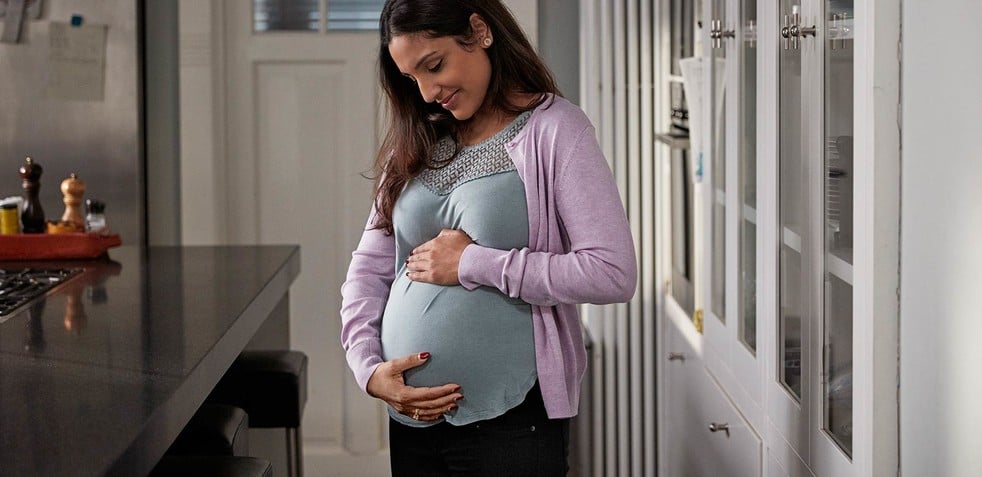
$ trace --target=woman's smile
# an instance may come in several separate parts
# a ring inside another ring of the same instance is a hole
[[[444,99],[440,101],[441,106],[448,110],[452,110],[456,104],[456,99],[460,90],[455,90],[457,91],[452,92],[449,96]]]

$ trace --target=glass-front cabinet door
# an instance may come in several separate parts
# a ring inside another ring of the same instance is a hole
[[[852,28],[853,22],[853,0],[781,0],[778,20],[780,34],[778,68],[778,236],[777,266],[778,288],[776,308],[778,345],[770,412],[780,431],[804,461],[821,475],[839,475],[850,472],[852,450],[853,274],[853,141],[854,93]]]
[[[757,0],[742,0],[739,12],[739,42],[734,45],[740,57],[740,67],[737,78],[742,94],[735,98],[738,104],[739,128],[736,135],[738,139],[738,201],[740,205],[738,227],[738,297],[737,312],[739,341],[751,354],[756,355],[757,345],[756,307],[757,279],[756,275],[757,245],[756,211],[757,185],[757,126]]]
[[[814,307],[817,295],[812,270],[816,269],[814,261],[820,241],[815,237],[816,227],[812,220],[821,190],[815,186],[816,171],[820,170],[810,149],[815,123],[812,115],[819,96],[815,95],[815,66],[809,62],[814,52],[814,38],[801,36],[800,25],[805,17],[803,0],[780,0],[767,23],[774,28],[776,65],[776,172],[771,175],[776,181],[777,217],[767,217],[762,220],[777,220],[774,230],[776,246],[767,251],[777,254],[773,269],[767,271],[776,277],[776,289],[768,316],[774,316],[775,352],[769,363],[767,390],[767,412],[775,427],[806,465],[810,462],[811,384],[809,377],[813,371],[811,353],[815,347],[811,342]]]
[[[728,227],[730,231],[728,267],[728,315],[731,319],[728,325],[730,348],[729,362],[738,382],[755,407],[762,406],[762,384],[757,349],[758,338],[757,317],[757,178],[758,174],[757,145],[758,57],[760,53],[757,38],[758,0],[733,0],[727,17],[735,36],[729,42],[729,56],[734,67],[728,75],[728,83],[733,85],[734,94],[726,98],[729,116],[734,118],[727,130],[730,185]]]
[[[853,338],[853,209],[854,186],[853,143],[854,94],[853,90],[854,52],[853,31],[854,17],[854,0],[824,0],[822,16],[825,24],[822,58],[823,100],[822,137],[823,183],[823,243],[824,247],[822,321],[823,336],[822,357],[822,428],[844,454],[852,456]]]
[[[757,356],[757,174],[757,88],[758,79],[757,0],[710,0],[707,18],[710,28],[705,56],[709,64],[705,94],[709,99],[709,133],[705,149],[709,155],[709,169],[702,193],[705,231],[701,236],[704,252],[702,305],[706,307],[705,336],[708,351],[717,355],[706,361],[710,369],[732,396],[739,396],[752,406],[762,406],[762,384]]]
[[[697,277],[695,245],[696,241],[695,202],[696,178],[702,174],[699,165],[700,158],[693,154],[690,139],[690,110],[683,79],[682,60],[691,61],[695,51],[694,32],[702,3],[685,0],[667,0],[671,34],[669,47],[668,84],[667,94],[670,111],[669,130],[664,134],[658,135],[658,140],[668,145],[667,187],[669,191],[666,201],[668,206],[668,224],[670,249],[667,260],[670,265],[670,277],[668,292],[686,315],[696,321],[695,304],[695,285]]]
[[[803,333],[802,320],[806,317],[807,291],[803,263],[803,250],[807,250],[807,208],[809,192],[804,157],[805,151],[802,134],[804,123],[801,51],[797,39],[790,34],[793,15],[800,15],[800,0],[781,0],[782,31],[782,45],[779,55],[779,95],[778,114],[779,148],[778,161],[779,169],[778,182],[780,236],[778,309],[779,355],[778,376],[789,397],[799,402],[802,398],[802,359]]]

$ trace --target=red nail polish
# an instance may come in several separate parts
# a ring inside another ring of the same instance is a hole
[[[431,354],[428,352],[423,352],[419,354],[419,358],[422,360],[425,360],[429,358]]]

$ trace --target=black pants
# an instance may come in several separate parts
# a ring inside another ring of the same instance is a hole
[[[445,422],[425,428],[412,428],[390,419],[389,426],[392,477],[424,476],[429,477],[447,476],[540,477],[565,476],[568,470],[569,419],[548,419],[537,383],[530,391],[522,404],[499,417],[462,426],[454,426]]]

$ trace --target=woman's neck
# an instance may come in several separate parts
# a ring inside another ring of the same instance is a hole
[[[514,120],[516,115],[499,110],[490,106],[486,106],[467,122],[460,132],[459,138],[462,145],[468,146],[480,143],[498,133]],[[510,97],[511,103],[515,105],[531,105],[538,95],[516,93]]]
[[[504,128],[513,118],[506,114],[499,111],[492,111],[475,117],[468,121],[460,131],[459,139],[462,145],[467,146],[477,144],[493,136]]]

